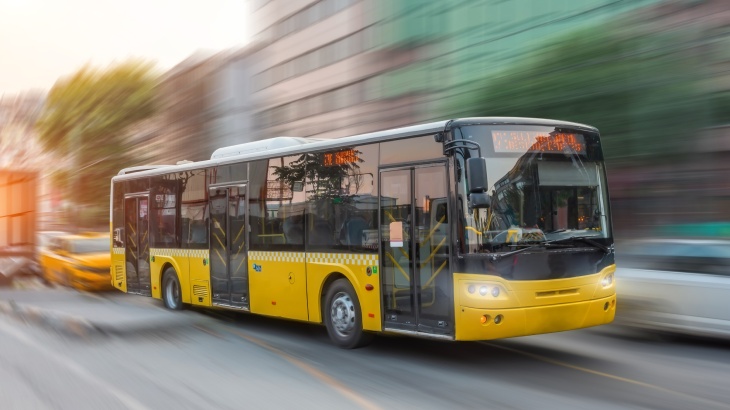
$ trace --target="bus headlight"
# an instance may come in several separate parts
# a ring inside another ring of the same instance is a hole
[[[471,283],[466,285],[466,291],[471,295],[478,296],[490,298],[500,299],[504,298],[503,293],[504,289],[498,284],[494,283]]]
[[[610,286],[613,282],[613,275],[612,273],[605,276],[604,277],[601,282],[601,284],[604,288]]]

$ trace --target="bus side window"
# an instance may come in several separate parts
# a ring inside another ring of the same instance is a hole
[[[207,229],[206,224],[202,221],[192,221],[190,228],[190,243],[201,244],[205,244],[207,241]]]
[[[297,215],[288,217],[282,222],[284,236],[286,240],[286,244],[297,245],[302,245],[304,240],[303,221],[303,217]]]
[[[444,223],[448,223],[448,218],[447,207],[446,203],[441,203],[437,205],[435,216],[435,220],[438,222]]]
[[[340,236],[342,244],[352,246],[362,246],[363,231],[369,228],[369,225],[366,219],[361,216],[356,215],[347,219],[343,225]]]

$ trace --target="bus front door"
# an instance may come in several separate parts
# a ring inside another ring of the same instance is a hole
[[[249,307],[247,260],[247,252],[246,245],[248,235],[246,213],[247,206],[246,195],[246,185],[236,185],[232,186],[213,186],[209,188],[210,230],[210,279],[213,305],[245,309]]]
[[[385,329],[448,336],[453,334],[453,296],[449,257],[451,247],[447,216],[447,173],[445,163],[381,170],[380,175],[380,217],[382,242],[380,260]]]
[[[125,257],[127,292],[151,297],[150,255],[149,244],[149,235],[148,194],[126,196],[124,205],[125,213]]]

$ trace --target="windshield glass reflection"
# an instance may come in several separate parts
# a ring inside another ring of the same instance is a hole
[[[491,207],[486,209],[468,209],[466,177],[464,170],[464,159],[477,154],[463,149],[457,157],[457,182],[459,193],[458,206],[463,215],[463,242],[468,253],[507,252],[523,245],[573,237],[608,238],[610,225],[603,172],[603,163],[598,136],[588,132],[535,126],[463,126],[456,130],[456,137],[479,143],[486,158]],[[577,240],[575,246],[585,246]]]

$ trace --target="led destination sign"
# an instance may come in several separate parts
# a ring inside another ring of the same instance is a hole
[[[533,131],[492,131],[492,137],[495,153],[521,153],[532,152],[555,153],[569,153],[586,154],[586,146],[584,136],[580,134],[566,133],[549,133]]]
[[[357,163],[359,160],[357,153],[354,149],[349,149],[345,150],[331,153],[325,153],[323,157],[323,165],[327,167],[350,164]]]

